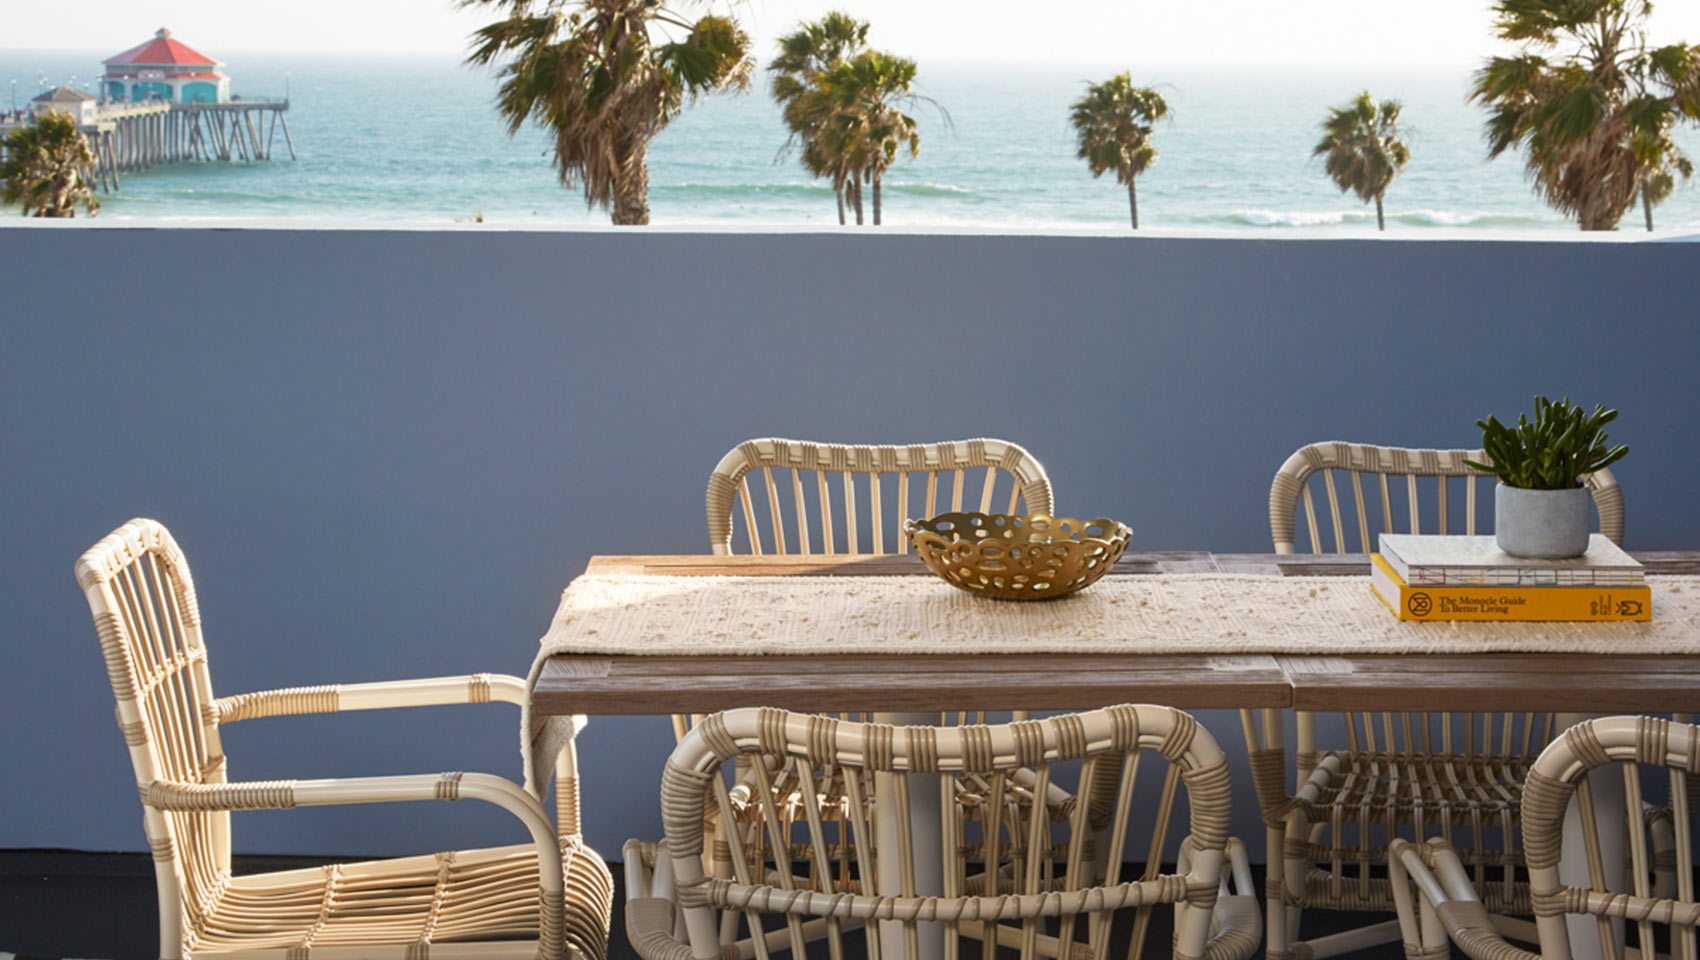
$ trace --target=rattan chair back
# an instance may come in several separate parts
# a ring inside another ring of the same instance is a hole
[[[1309,444],[1292,454],[1275,475],[1269,495],[1269,520],[1276,553],[1294,553],[1297,522],[1301,507],[1312,553],[1374,552],[1378,533],[1477,533],[1477,487],[1485,478],[1489,498],[1492,494],[1492,475],[1465,465],[1464,460],[1491,463],[1484,451],[1401,448],[1337,442]],[[1584,477],[1593,495],[1602,534],[1620,545],[1625,531],[1622,491],[1608,468]],[[1319,493],[1327,509],[1332,549],[1325,549],[1313,489]],[[1462,490],[1462,530],[1453,515],[1459,486]],[[1340,488],[1349,484],[1348,515],[1342,512]],[[1422,504],[1433,505],[1432,521],[1424,524]]]
[[[125,524],[90,548],[76,563],[76,575],[90,607],[117,706],[117,717],[141,789],[157,780],[196,784],[225,784],[226,772],[195,589],[185,557],[166,527],[152,520],[138,519]],[[184,906],[195,917],[209,912],[230,871],[229,813],[222,811],[164,811],[144,803],[144,825],[156,867],[162,921],[170,924]]]
[[[1451,952],[1447,938],[1473,960],[1570,960],[1575,953],[1615,960],[1694,960],[1699,954],[1700,901],[1695,894],[1693,803],[1700,786],[1700,727],[1653,717],[1616,716],[1584,721],[1566,730],[1542,752],[1528,772],[1521,811],[1533,924],[1497,917],[1477,894],[1454,848],[1439,837],[1420,843],[1395,840],[1389,865],[1403,923],[1416,929],[1416,907],[1421,907],[1421,945],[1413,956],[1442,957]],[[1596,793],[1621,791],[1623,803],[1614,813],[1615,802]],[[1538,944],[1539,954],[1514,945],[1507,937]]]
[[[1245,956],[1256,946],[1255,909],[1246,897],[1252,930],[1221,923],[1215,916],[1230,815],[1230,778],[1223,753],[1191,716],[1166,707],[1125,705],[1078,714],[989,726],[892,727],[761,708],[735,710],[705,718],[676,748],[662,775],[662,807],[667,841],[656,849],[656,893],[628,904],[629,930],[645,960],[767,956],[770,949],[789,949],[801,959],[805,942],[825,935],[831,957],[843,957],[845,931],[870,923],[893,923],[901,930],[902,960],[918,960],[921,923],[943,925],[944,960],[958,960],[967,940],[988,960],[999,947],[1018,949],[1021,957],[1106,957],[1117,916],[1134,925],[1130,960],[1140,958],[1151,910],[1162,903],[1176,906],[1174,957]],[[944,791],[939,848],[915,842],[907,817],[896,817],[895,848],[880,849],[872,810],[887,804],[905,810],[911,794],[925,787]],[[728,876],[705,870],[705,804],[731,846]],[[1064,777],[1074,794],[1060,811],[1030,802]],[[942,875],[942,896],[922,896],[915,891],[924,865]],[[1168,843],[1183,784],[1188,833],[1177,847]],[[786,928],[770,936],[752,936],[769,914],[782,917]],[[725,916],[744,920],[742,942],[726,937]],[[880,938],[871,929],[863,935],[870,960],[881,958]],[[843,797],[840,811],[822,810],[821,797]],[[1126,875],[1124,858],[1144,862],[1143,873]],[[744,833],[736,825],[754,819],[758,829]]]
[[[1544,960],[1571,960],[1571,946],[1565,914],[1593,917],[1603,958],[1624,960],[1623,949],[1613,930],[1614,923],[1634,925],[1643,957],[1650,957],[1657,936],[1669,935],[1671,957],[1692,960],[1697,956],[1696,926],[1700,926],[1700,901],[1696,898],[1691,807],[1695,775],[1700,774],[1700,728],[1659,718],[1618,716],[1585,721],[1566,730],[1543,751],[1529,774],[1521,804],[1530,888]],[[1656,893],[1653,886],[1656,873],[1643,787],[1656,784],[1674,811],[1674,890]],[[1559,868],[1566,828],[1566,811],[1574,800],[1588,876],[1587,884],[1564,883]],[[1622,780],[1627,815],[1622,823],[1608,823],[1592,796],[1591,771],[1611,768]],[[1628,887],[1607,869],[1604,856],[1608,834],[1622,832],[1628,857]]]
[[[741,513],[745,547],[749,554],[877,554],[909,552],[902,525],[911,517],[931,517],[946,511],[1052,514],[1052,492],[1044,468],[1026,449],[1004,440],[984,439],[913,445],[844,445],[772,438],[748,440],[727,453],[711,474],[707,492],[707,522],[712,551],[719,556],[734,553],[735,514]],[[760,477],[752,494],[751,474]]]

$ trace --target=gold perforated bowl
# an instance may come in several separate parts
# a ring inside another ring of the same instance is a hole
[[[947,513],[928,519],[907,520],[905,529],[911,545],[929,568],[952,585],[974,594],[1001,599],[1034,600],[1060,597],[1087,587],[1107,572],[1124,552],[1132,533],[1125,524],[1106,519],[1079,520],[1038,515],[1010,515],[975,513]]]

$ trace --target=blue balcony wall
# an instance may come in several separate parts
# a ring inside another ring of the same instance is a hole
[[[0,757],[9,776],[0,846],[145,850],[133,784],[93,631],[70,569],[80,552],[129,516],[156,516],[177,532],[197,575],[217,691],[492,670],[523,673],[564,585],[592,554],[704,551],[703,491],[709,468],[736,441],[771,434],[857,442],[934,440],[992,433],[1023,442],[1049,467],[1064,510],[1129,520],[1139,547],[1268,551],[1266,497],[1271,473],[1297,445],[1326,438],[1454,447],[1473,444],[1478,415],[1516,412],[1538,391],[1620,405],[1630,548],[1700,547],[1694,365],[1700,353],[1700,249],[1697,245],[928,236],[17,228],[0,230],[5,348],[0,353],[6,547],[0,556],[6,668],[0,672]],[[241,780],[480,769],[518,775],[512,709],[488,705],[247,722],[225,731],[233,776]],[[501,815],[467,804],[238,815],[239,851],[394,854],[519,838]],[[658,835],[655,789],[671,730],[663,718],[597,719],[582,748],[591,840],[612,857],[625,837]],[[1262,847],[1250,784],[1240,781],[1237,832]],[[1233,716],[1208,721],[1234,757],[1244,755]],[[170,248],[172,267],[130,256],[137,247]]]

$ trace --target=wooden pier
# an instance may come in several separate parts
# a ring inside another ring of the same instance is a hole
[[[296,157],[285,115],[289,108],[288,99],[249,99],[218,103],[149,103],[103,105],[98,111],[96,123],[84,131],[93,134],[97,164],[90,177],[108,191],[118,190],[120,173],[138,172],[162,163],[251,161],[271,160],[276,135],[280,125],[291,160]]]
[[[285,115],[290,107],[289,99],[254,98],[217,103],[203,102],[177,103],[158,101],[105,103],[96,108],[93,122],[79,126],[97,160],[84,176],[108,193],[119,189],[119,174],[139,172],[157,165],[186,162],[249,162],[272,159],[276,136],[280,127],[291,160],[297,158]],[[0,138],[12,127],[0,125]]]

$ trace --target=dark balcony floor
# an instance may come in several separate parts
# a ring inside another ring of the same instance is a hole
[[[153,868],[147,855],[132,853],[110,854],[44,850],[0,851],[0,960],[10,953],[18,960],[73,958],[80,960],[156,960],[158,955]],[[238,873],[298,868],[331,862],[331,858],[260,856],[237,856]],[[1362,924],[1364,917],[1310,910],[1305,917],[1305,935],[1311,938]],[[623,892],[617,888],[609,960],[638,960],[624,936]],[[1165,944],[1169,940],[1167,911],[1156,911],[1148,943]],[[1357,954],[1367,960],[1403,960],[1403,950],[1395,943]],[[1255,884],[1262,890],[1263,870],[1253,867]],[[609,865],[617,881],[621,874],[618,864]],[[1166,954],[1153,951],[1146,955],[1157,960]],[[1120,944],[1111,955],[1124,956]]]

